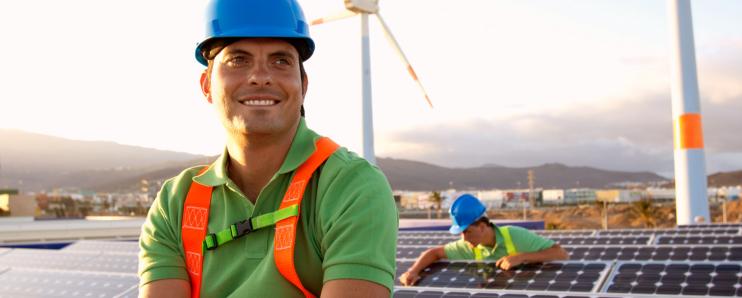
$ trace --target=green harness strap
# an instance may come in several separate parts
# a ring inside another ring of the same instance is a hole
[[[255,230],[274,225],[281,220],[298,215],[298,205],[294,204],[276,211],[268,213],[242,221],[233,224],[228,228],[219,232],[210,234],[206,236],[203,242],[203,247],[208,250],[212,250],[219,246],[223,245],[235,239],[245,235]]]
[[[513,242],[511,236],[509,232],[509,227],[500,227],[502,228],[498,228],[503,236],[507,252],[509,256],[517,255],[517,251]]]
[[[510,256],[516,255],[517,251],[514,244],[513,245],[512,239],[509,232],[509,227],[497,227],[503,236],[503,240],[508,254]],[[473,248],[473,251],[475,256],[475,260],[479,261],[483,260],[482,249],[477,246]]]

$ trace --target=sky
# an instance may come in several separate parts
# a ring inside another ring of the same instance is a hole
[[[452,167],[470,167],[488,164],[522,167],[558,162],[574,166],[590,166],[613,170],[652,171],[669,177],[673,175],[669,43],[666,2],[661,0],[463,0],[380,1],[380,11],[427,90],[435,108],[430,108],[385,38],[375,17],[370,18],[372,87],[376,156],[417,160]],[[203,67],[194,60],[194,48],[201,39],[204,1],[148,0],[111,1],[89,0],[0,1],[1,57],[5,57],[0,78],[0,128],[10,128],[81,140],[101,140],[145,147],[209,155],[221,154],[226,139],[213,107],[204,100],[197,82]],[[697,0],[692,2],[694,29],[708,173],[742,169],[742,116],[742,0]],[[306,63],[310,87],[305,102],[308,126],[356,152],[362,152],[361,101],[360,17],[356,17],[311,27],[311,34],[317,46],[314,56]],[[309,20],[343,11],[343,2],[299,0]]]

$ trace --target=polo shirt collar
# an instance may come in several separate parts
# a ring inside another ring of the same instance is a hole
[[[288,153],[283,163],[276,174],[277,175],[288,173],[296,169],[313,154],[316,149],[316,141],[319,137],[319,135],[307,127],[305,121],[304,117],[301,116],[297,130]],[[193,178],[193,180],[200,184],[213,187],[227,183],[229,180],[227,172],[228,153],[226,146],[222,154],[217,160],[213,162],[205,172]]]
[[[492,227],[494,233],[493,234],[495,238],[495,245],[492,247],[488,247],[481,244],[478,245],[480,249],[483,249],[489,251],[493,255],[495,251],[500,245],[504,245],[504,240],[502,235],[500,232],[499,228],[497,226],[493,226],[495,227]]]

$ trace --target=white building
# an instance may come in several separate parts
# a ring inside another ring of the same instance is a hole
[[[545,189],[547,190],[543,190],[542,196],[543,200],[543,204],[548,205],[556,205],[565,204],[564,200],[565,196],[564,191],[563,189]]]

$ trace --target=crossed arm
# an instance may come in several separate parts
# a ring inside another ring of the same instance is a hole
[[[330,280],[323,285],[321,298],[350,297],[360,297],[364,298],[379,297],[389,297],[391,292],[385,287],[375,283],[363,280],[346,279]],[[140,290],[139,297],[149,298],[150,297],[179,297],[186,298],[190,297],[190,285],[187,280],[175,279],[164,279],[151,282],[143,286]]]
[[[557,260],[564,260],[568,259],[568,254],[559,244],[555,244],[551,247],[540,251],[528,253],[522,253],[512,256],[505,256],[496,261],[496,266],[505,270],[508,270],[524,263],[534,263],[547,262]],[[446,259],[445,251],[443,246],[437,246],[429,249],[423,252],[413,265],[404,273],[399,278],[400,282],[406,286],[414,285],[420,278],[419,273],[425,268],[441,259]]]

